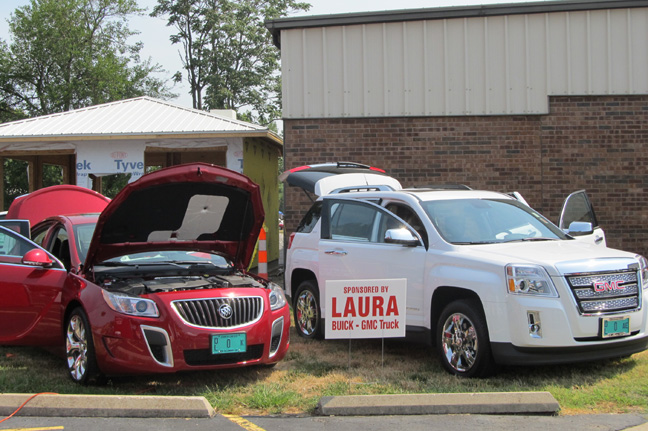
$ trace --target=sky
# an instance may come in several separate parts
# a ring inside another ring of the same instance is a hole
[[[504,3],[520,3],[538,0],[512,0],[508,1],[496,0],[397,0],[341,0],[301,0],[309,3],[313,6],[307,12],[301,11],[288,16],[307,16],[346,13],[442,7]],[[166,21],[162,18],[155,18],[147,16],[131,17],[129,25],[132,30],[137,30],[141,33],[134,37],[133,42],[139,41],[143,42],[143,48],[141,52],[143,58],[151,58],[153,63],[158,63],[166,70],[159,78],[170,79],[174,73],[182,69],[181,59],[178,50],[180,46],[171,44],[168,37],[173,33],[172,29],[166,26]],[[29,4],[30,0],[0,0],[0,39],[9,42],[10,37],[7,20],[15,9]],[[188,93],[189,87],[185,82],[174,87],[172,91],[180,96],[172,102],[181,106],[191,107],[191,98]],[[158,0],[138,0],[140,7],[145,8],[150,12]]]

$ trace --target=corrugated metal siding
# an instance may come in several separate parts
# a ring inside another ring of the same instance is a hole
[[[583,95],[648,94],[648,8],[604,10],[429,20],[281,30],[282,52],[284,118],[370,117],[393,116],[539,114],[548,113],[548,95]]]

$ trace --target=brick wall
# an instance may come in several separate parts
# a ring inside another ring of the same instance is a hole
[[[586,189],[595,207],[599,221],[606,232],[609,246],[648,255],[648,213],[644,210],[648,200],[648,96],[551,97],[550,114],[541,116],[445,117],[285,120],[285,168],[290,168],[306,164],[330,161],[354,161],[384,168],[405,186],[432,184],[461,183],[476,189],[521,192],[531,205],[556,223],[564,199],[571,191]],[[292,232],[311,203],[302,191],[289,187],[286,191],[286,229]]]

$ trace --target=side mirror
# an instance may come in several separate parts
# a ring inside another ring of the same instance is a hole
[[[50,258],[45,251],[36,248],[29,251],[23,256],[22,261],[23,265],[35,266],[44,268],[48,268],[52,266],[53,262]]]
[[[566,232],[568,234],[573,236],[588,235],[593,233],[593,228],[592,223],[588,222],[581,222],[575,221],[571,222]]]
[[[389,229],[386,231],[384,239],[385,243],[399,244],[412,247],[420,245],[420,242],[418,238],[412,234],[412,232],[405,228],[400,228],[398,229]]]

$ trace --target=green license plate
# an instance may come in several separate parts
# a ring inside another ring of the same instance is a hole
[[[245,352],[247,347],[246,340],[246,333],[232,333],[230,334],[222,334],[212,335],[211,342],[211,346],[212,354],[217,354],[236,353]]]
[[[630,334],[630,327],[629,322],[630,318],[627,316],[621,316],[623,317],[607,318],[602,318],[602,334],[603,338],[622,336]]]

